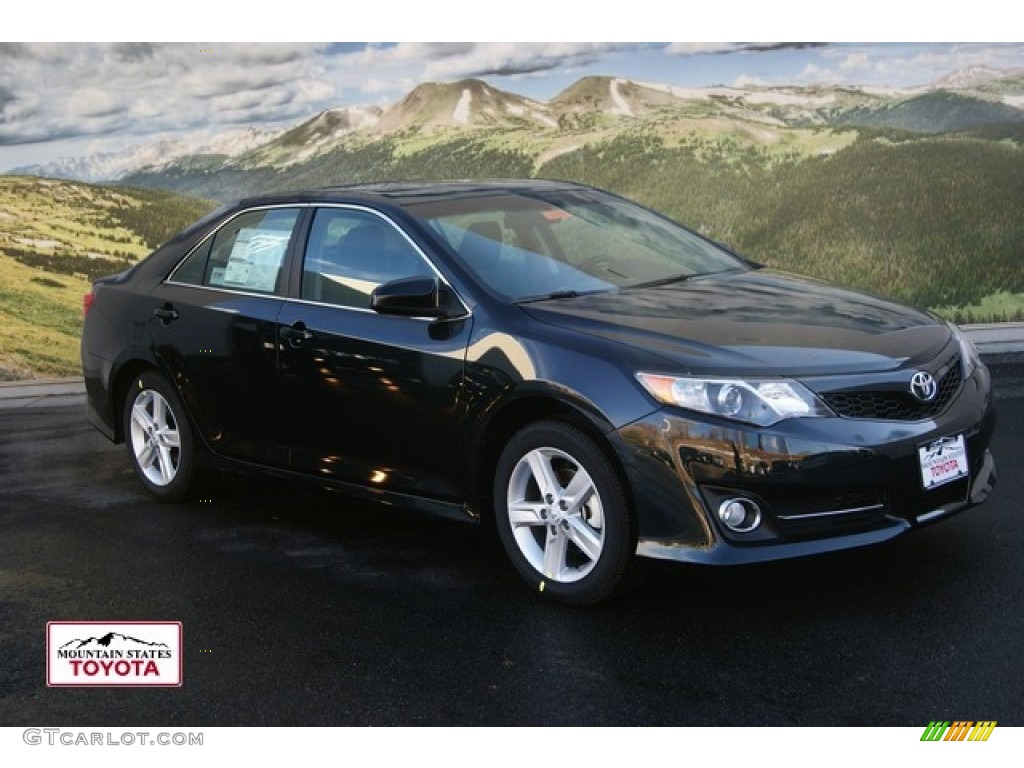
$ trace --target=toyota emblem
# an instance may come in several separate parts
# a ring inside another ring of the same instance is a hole
[[[938,389],[937,383],[932,375],[926,372],[918,371],[912,376],[910,384],[910,391],[912,395],[922,402],[931,402],[936,396]]]

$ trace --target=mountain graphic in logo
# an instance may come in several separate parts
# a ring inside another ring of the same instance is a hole
[[[110,632],[100,637],[90,637],[86,639],[74,639],[60,646],[61,650],[69,649],[74,650],[110,650],[132,648],[143,646],[158,648],[170,648],[166,643],[153,643],[119,633]]]

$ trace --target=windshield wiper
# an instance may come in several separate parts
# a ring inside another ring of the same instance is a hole
[[[544,294],[538,294],[516,299],[513,303],[518,304],[529,303],[550,300],[573,298],[581,296],[607,292],[612,289],[601,289],[580,291],[569,289],[559,290]]]
[[[742,271],[746,271],[741,267],[738,267],[710,272],[679,274],[663,278],[632,284],[625,287],[626,289],[655,287],[675,283],[684,282],[694,278],[725,274]]]
[[[684,282],[698,274],[689,272],[688,274],[679,274],[663,278],[631,284],[626,288],[643,288],[654,287],[679,282]]]

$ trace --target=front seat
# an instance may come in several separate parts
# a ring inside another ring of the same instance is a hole
[[[497,222],[491,221],[480,221],[472,224],[467,230],[460,243],[459,252],[466,264],[483,276],[489,273],[493,274],[500,266],[503,247],[501,226]]]
[[[340,241],[337,247],[338,251],[337,262],[347,273],[370,279],[390,275],[391,271],[386,246],[386,236],[381,226],[376,224],[363,224],[350,231]]]

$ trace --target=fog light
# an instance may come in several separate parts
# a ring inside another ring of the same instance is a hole
[[[719,505],[717,513],[720,520],[726,527],[735,532],[746,532],[754,530],[761,523],[761,513],[757,504],[750,500],[734,498],[725,500]]]

